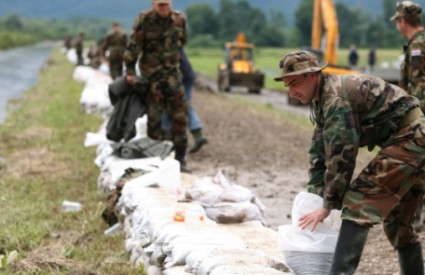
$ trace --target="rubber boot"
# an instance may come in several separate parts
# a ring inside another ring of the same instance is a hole
[[[194,140],[194,144],[191,148],[189,152],[190,154],[195,153],[201,149],[203,145],[207,144],[208,143],[208,139],[203,136],[201,128],[190,131],[192,133]]]
[[[182,146],[176,146],[175,149],[175,158],[180,164],[180,170],[181,172],[190,173],[192,172],[185,160],[186,151],[186,147]]]
[[[351,221],[343,220],[341,226],[338,239],[331,266],[330,275],[349,275],[354,274],[358,266],[367,238],[369,230],[369,227],[359,225]]]
[[[422,275],[424,274],[424,266],[422,254],[422,249],[421,244],[415,244],[407,247],[399,248],[398,251],[398,255],[400,267],[400,274],[403,275],[419,274]]]

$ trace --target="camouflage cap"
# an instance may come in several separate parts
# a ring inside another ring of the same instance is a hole
[[[308,51],[296,51],[288,54],[280,61],[279,66],[281,70],[281,76],[273,79],[276,81],[283,81],[283,78],[288,76],[295,75],[299,75],[308,73],[317,72],[323,70],[327,66],[327,62],[319,63],[316,56],[312,53]]]
[[[392,21],[397,19],[401,17],[406,17],[419,15],[421,13],[422,9],[419,4],[416,3],[411,1],[404,1],[402,2],[397,2],[396,9],[396,13],[389,19]]]

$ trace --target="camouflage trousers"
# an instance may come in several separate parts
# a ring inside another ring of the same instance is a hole
[[[377,155],[348,187],[343,200],[342,219],[350,220],[362,225],[371,226],[383,222],[384,232],[394,248],[404,247],[418,242],[418,237],[413,226],[416,208],[422,201],[425,185],[425,118],[421,117],[395,134],[387,143]]]
[[[186,132],[188,120],[187,111],[187,105],[185,100],[181,74],[176,72],[172,73],[155,75],[157,76],[150,78],[150,92],[148,108],[148,136],[153,139],[162,140],[165,138],[161,125],[162,114],[165,113],[171,121],[171,130],[172,140],[175,146],[183,147],[187,147],[187,137]]]
[[[115,79],[122,76],[123,74],[123,59],[121,58],[117,58],[113,59],[110,59],[109,64],[110,75],[112,79]]]

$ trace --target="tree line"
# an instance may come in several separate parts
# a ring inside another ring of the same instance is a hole
[[[19,46],[36,43],[45,40],[59,40],[68,35],[75,38],[79,32],[84,32],[89,39],[97,39],[105,35],[109,29],[112,22],[110,20],[91,18],[80,18],[76,17],[65,20],[49,19],[45,20],[39,19],[24,19],[14,13],[0,18],[0,49],[6,49]]]
[[[282,12],[272,10],[267,13],[258,8],[251,6],[250,1],[244,0],[220,0],[219,6],[216,10],[208,4],[195,4],[188,6],[185,12],[188,19],[189,45],[205,47],[222,47],[224,42],[233,40],[238,32],[244,32],[248,40],[259,46],[274,47],[302,47],[311,45],[311,31],[314,0],[302,0],[295,13],[295,21],[293,25],[288,24],[286,18]],[[74,17],[66,20],[48,19],[24,19],[15,14],[0,17],[0,50],[25,44],[29,44],[46,39],[58,40],[68,35],[76,37],[80,31],[84,31],[87,39],[98,39],[104,36],[108,31],[112,22],[106,19]],[[395,0],[381,0],[383,14],[379,16],[373,16],[365,10],[358,7],[349,7],[339,2],[335,4],[340,34],[339,47],[348,48],[350,44],[354,44],[358,47],[368,47],[393,48],[403,44],[404,40],[396,30],[395,23],[388,20],[395,12]]]
[[[251,6],[248,0],[221,0],[219,8],[216,12],[209,4],[193,4],[186,9],[191,45],[200,46],[213,46],[222,45],[223,42],[232,40],[238,32],[245,32],[249,41],[253,42],[260,46],[277,47],[298,47],[311,45],[311,33],[312,19],[314,0],[302,0],[295,14],[295,22],[293,26],[289,26],[284,15],[280,12],[270,11],[267,15],[261,9]],[[395,23],[388,20],[395,12],[395,0],[382,0],[382,15],[378,16],[369,14],[366,10],[356,7],[349,7],[339,2],[335,4],[340,34],[339,47],[348,47],[351,43],[360,47],[369,47],[392,48],[396,45],[402,45],[404,41],[400,34],[396,31]]]

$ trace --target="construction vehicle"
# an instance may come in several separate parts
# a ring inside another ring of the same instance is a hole
[[[248,88],[248,92],[251,93],[259,94],[264,86],[264,74],[255,68],[253,60],[254,48],[254,44],[246,42],[246,37],[244,33],[238,33],[234,42],[225,42],[225,63],[219,64],[218,73],[218,86],[219,90],[223,90],[229,92],[231,91],[231,87],[239,86]]]
[[[311,50],[318,55],[319,59],[321,58],[329,64],[323,71],[324,73],[339,74],[358,74],[363,72],[361,71],[337,65],[338,59],[337,53],[338,51],[339,33],[338,20],[335,6],[331,0],[314,0],[311,40]],[[373,71],[368,73],[379,77],[390,83],[395,84],[398,82],[399,74],[399,70],[387,68],[387,69],[377,68]],[[325,38],[325,42],[322,46],[322,30],[324,29],[326,33]]]
[[[314,0],[311,35],[311,47],[306,49],[317,55],[319,61],[324,61],[328,63],[328,65],[323,71],[324,73],[337,74],[356,74],[360,71],[350,69],[349,67],[338,66],[337,63],[338,59],[337,55],[339,38],[339,31],[338,20],[336,10],[332,0]],[[301,105],[302,103],[296,99],[291,98],[288,93],[288,103],[291,105]],[[325,35],[324,43],[322,45],[322,33],[324,29]]]
[[[332,0],[314,0],[311,40],[311,50],[318,55],[319,59],[322,59],[329,64],[323,71],[324,73],[339,74],[353,74],[361,73],[357,70],[353,70],[348,67],[339,66],[337,65],[338,59],[337,55],[339,38],[339,31],[338,20],[336,10]],[[322,29],[324,29],[326,33],[324,46],[322,44]]]

